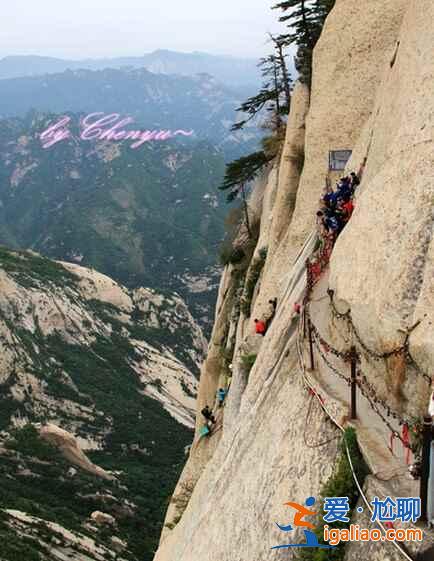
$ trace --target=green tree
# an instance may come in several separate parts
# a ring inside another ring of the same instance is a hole
[[[273,6],[273,9],[279,9],[284,13],[279,19],[279,21],[288,23],[289,32],[279,36],[279,39],[283,45],[287,46],[295,44],[297,48],[297,53],[295,59],[295,65],[300,77],[300,81],[306,84],[310,87],[312,75],[312,62],[313,50],[319,38],[326,18],[330,11],[334,6],[335,0],[284,0]]]
[[[226,167],[226,172],[223,182],[218,189],[223,190],[230,190],[226,201],[231,202],[241,196],[243,203],[245,223],[249,236],[252,237],[248,210],[246,190],[248,186],[258,175],[274,156],[267,155],[264,151],[259,151],[244,157],[242,157],[230,163]]]
[[[289,113],[292,80],[287,68],[285,49],[287,44],[278,37],[270,34],[270,38],[273,43],[273,52],[269,55],[261,59],[258,66],[260,67],[263,80],[263,84],[258,94],[247,99],[236,111],[242,113],[246,116],[241,120],[232,126],[232,130],[235,131],[242,129],[246,124],[257,116],[264,110],[272,113],[271,120],[277,129],[281,124],[281,116]]]
[[[287,55],[285,53],[285,43],[280,36],[274,36],[270,33],[269,35],[274,44],[275,52],[275,56],[280,72],[280,82],[278,82],[278,88],[284,93],[284,104],[281,108],[281,113],[288,114],[290,109],[291,93],[291,87],[292,81],[288,69],[286,61]]]

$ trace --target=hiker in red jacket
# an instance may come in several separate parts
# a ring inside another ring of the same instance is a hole
[[[343,203],[342,206],[342,210],[344,211],[346,220],[348,221],[351,217],[352,214],[354,210],[354,204],[352,200],[350,199],[349,199]]]
[[[255,333],[264,336],[266,333],[266,326],[265,322],[261,320],[261,321],[257,319],[254,320],[255,324]]]

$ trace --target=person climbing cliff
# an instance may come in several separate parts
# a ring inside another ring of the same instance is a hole
[[[339,235],[351,217],[354,209],[353,197],[355,188],[361,183],[356,173],[352,172],[349,176],[342,177],[336,186],[336,192],[327,187],[326,192],[321,199],[321,207],[317,214],[317,222],[320,238],[329,235],[335,238]]]
[[[360,179],[358,175],[355,172],[351,172],[350,177],[351,186],[353,193],[353,195],[356,189],[360,184]]]
[[[207,404],[202,410],[201,413],[206,420],[207,422],[208,420],[211,424],[215,424],[216,420],[211,410]]]
[[[346,197],[352,197],[353,193],[350,177],[346,176],[348,177],[343,177],[340,181],[337,186],[337,193],[339,198]]]
[[[267,327],[264,321],[257,319],[254,320],[255,326],[255,333],[261,335],[261,336],[265,336],[267,328]]]
[[[320,202],[320,207],[316,214],[318,245],[315,253],[315,258],[310,261],[310,273],[315,282],[320,277],[321,273],[327,265],[336,240],[350,220],[354,210],[354,204],[353,199],[355,190],[360,183],[361,168],[359,175],[353,172],[348,176],[343,177],[337,182],[335,192],[330,186],[328,180]]]
[[[348,198],[345,202],[345,199],[344,199],[341,207],[344,214],[344,218],[347,223],[349,219],[350,219],[354,210],[354,204],[351,198]]]
[[[268,330],[275,316],[276,311],[277,307],[277,298],[273,298],[275,299],[270,299],[268,302],[266,313],[264,315],[264,322],[266,326],[266,330]]]
[[[219,388],[217,392],[217,396],[218,406],[220,409],[223,405],[227,394],[227,391],[223,388]]]

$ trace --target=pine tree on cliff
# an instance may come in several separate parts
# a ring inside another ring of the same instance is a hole
[[[260,60],[259,65],[262,77],[264,81],[258,94],[247,99],[236,111],[244,114],[245,118],[233,125],[231,129],[233,131],[241,130],[246,124],[257,116],[261,111],[266,110],[272,113],[271,119],[277,129],[281,123],[281,116],[289,113],[291,92],[291,78],[286,65],[285,44],[281,41],[280,37],[275,37],[270,34],[270,38],[273,43],[273,53]]]
[[[245,157],[240,158],[232,162],[227,165],[224,179],[222,185],[218,188],[221,190],[230,190],[226,201],[231,202],[240,196],[242,200],[243,204],[245,223],[250,238],[252,234],[248,209],[246,191],[247,187],[257,176],[264,167],[271,161],[272,157],[268,155],[263,151],[259,151]]]
[[[291,89],[292,81],[288,69],[286,61],[287,56],[284,51],[286,46],[284,42],[279,36],[274,36],[270,33],[269,35],[274,44],[276,55],[275,55],[280,71],[280,77],[279,89],[283,92],[285,103],[281,110],[281,114],[289,114],[291,98]]]
[[[291,94],[291,79],[286,63],[285,45],[280,39],[270,34],[270,38],[273,43],[273,53],[262,59],[259,64],[264,81],[261,89],[258,94],[250,98],[236,110],[244,114],[245,118],[232,126],[233,131],[241,130],[247,123],[259,115],[263,110],[269,112],[269,117],[262,126],[271,130],[272,134],[267,138],[263,139],[263,149],[229,163],[226,167],[225,176],[219,190],[230,190],[226,201],[231,202],[238,198],[242,199],[245,223],[249,236],[252,237],[247,201],[247,190],[249,185],[258,175],[265,166],[277,155],[279,148],[279,142],[283,141],[284,131],[282,116],[289,113]]]
[[[272,134],[262,140],[263,149],[229,163],[226,167],[225,176],[219,190],[230,190],[226,201],[231,202],[238,198],[242,199],[245,223],[249,236],[252,237],[248,208],[246,191],[249,185],[278,153],[283,142],[284,136],[284,129],[282,116],[288,114],[290,109],[292,80],[287,67],[285,49],[287,44],[280,37],[268,34],[273,45],[273,53],[260,60],[259,65],[264,82],[258,94],[246,100],[236,111],[244,113],[244,119],[234,124],[230,130],[235,131],[241,130],[247,123],[258,116],[263,110],[269,112],[269,118],[261,124],[263,128],[271,130]]]
[[[297,53],[295,59],[295,66],[300,75],[300,81],[306,84],[310,87],[312,75],[312,62],[313,50],[319,38],[326,18],[330,11],[334,6],[336,0],[285,0],[277,4],[272,8],[281,10],[285,13],[278,20],[288,23],[289,33],[283,34],[279,36],[281,43],[286,46],[294,44],[297,48]]]

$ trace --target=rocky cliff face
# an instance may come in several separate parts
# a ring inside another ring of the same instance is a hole
[[[77,426],[87,407],[80,411],[73,394],[80,401],[80,390],[64,366],[66,361],[55,358],[55,350],[67,345],[91,353],[94,346],[109,341],[125,347],[122,359],[143,384],[143,393],[157,399],[181,422],[191,427],[197,382],[193,373],[204,352],[205,338],[180,298],[163,296],[149,289],[142,288],[130,291],[104,275],[77,265],[56,263],[32,253],[7,251],[2,248],[0,279],[1,290],[0,303],[3,347],[2,360],[2,383],[9,385],[9,390],[18,403],[30,401],[29,409],[36,410],[50,418],[55,418],[60,414],[55,411],[68,409],[77,414]],[[50,381],[56,382],[59,391],[64,388],[62,404],[50,398],[53,391]],[[42,367],[42,357],[50,355],[49,362],[54,368]],[[37,379],[37,374],[42,373],[47,380]]]
[[[351,424],[356,428],[360,448],[372,474],[364,489],[369,500],[379,491],[379,479],[391,479],[382,494],[416,496],[418,491],[405,475],[405,463],[399,441],[393,456],[388,449],[391,431],[399,432],[398,421],[424,415],[430,394],[427,375],[433,365],[433,200],[433,38],[434,4],[429,0],[337,0],[315,51],[312,93],[299,84],[295,89],[282,156],[265,180],[259,183],[253,211],[261,225],[257,243],[244,263],[228,266],[223,273],[212,340],[202,370],[197,410],[213,402],[216,391],[232,371],[232,382],[225,407],[217,412],[216,430],[210,438],[198,438],[202,420],[198,414],[196,439],[170,506],[156,561],[242,561],[271,558],[270,548],[286,539],[275,523],[288,524],[289,510],[282,504],[289,500],[303,503],[308,496],[318,496],[334,470],[340,434],[318,402],[306,390],[307,381],[320,393],[331,415],[341,427],[348,424],[348,388],[332,371],[348,372],[348,365],[331,358],[328,366],[315,350],[315,370],[304,378],[302,331],[293,307],[306,296],[305,262],[315,250],[314,224],[318,201],[328,170],[329,150],[353,149],[348,171],[364,168],[361,186],[357,193],[355,214],[336,243],[331,260],[311,295],[310,313],[324,338],[340,350],[355,345],[360,355],[360,369],[379,400],[377,407],[387,423],[373,410],[369,400],[361,397],[358,421]],[[395,544],[352,544],[346,559],[367,558],[386,561],[404,558]],[[254,335],[253,319],[265,315],[269,298],[278,297],[278,311],[265,338]],[[408,334],[406,352],[389,353],[403,346]],[[333,308],[325,290],[334,289]],[[414,556],[416,546],[407,544]]]

